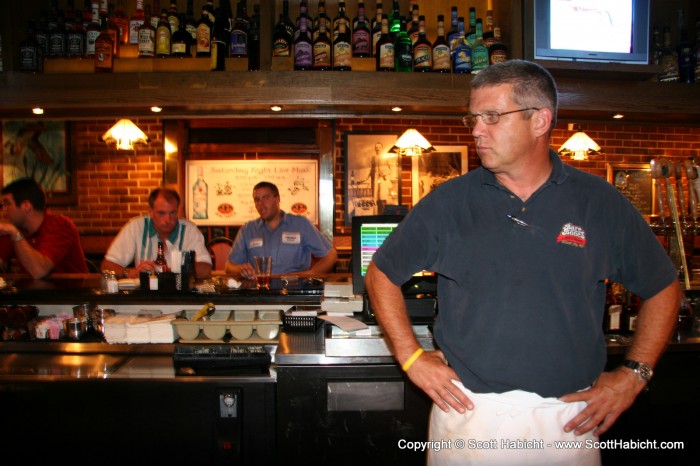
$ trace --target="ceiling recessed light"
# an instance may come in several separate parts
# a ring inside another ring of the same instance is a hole
[[[154,113],[158,113],[162,111],[162,107],[157,106],[153,106],[149,109]]]
[[[624,118],[624,114],[618,113],[612,116],[614,117],[612,118],[617,119],[622,119]]]
[[[282,111],[282,106],[278,105],[271,105],[270,107],[271,111],[275,112],[279,112]]]
[[[403,109],[403,107],[399,106],[394,106],[390,109],[394,112],[401,112]]]
[[[39,107],[36,107],[32,109],[32,113],[36,115],[43,115],[44,113],[44,109]]]

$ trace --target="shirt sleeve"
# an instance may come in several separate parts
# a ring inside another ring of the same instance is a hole
[[[212,264],[211,257],[205,243],[203,235],[196,225],[190,222],[186,222],[185,236],[183,244],[184,249],[190,250],[194,250],[196,255],[196,262]]]
[[[248,260],[247,240],[246,239],[247,235],[246,233],[249,227],[249,223],[245,223],[239,230],[235,238],[233,246],[231,252],[229,256],[229,261],[235,264],[242,264],[249,261]]]
[[[120,265],[124,267],[136,262],[138,245],[141,239],[136,233],[143,232],[143,217],[139,217],[131,220],[122,228],[112,242],[105,255],[105,259],[109,261]],[[141,228],[139,228],[138,222],[141,222]]]

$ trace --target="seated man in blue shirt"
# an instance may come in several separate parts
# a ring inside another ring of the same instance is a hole
[[[253,192],[254,203],[261,218],[248,222],[239,230],[226,266],[226,272],[245,279],[255,278],[253,263],[254,256],[272,256],[272,274],[314,275],[332,272],[337,259],[337,251],[305,217],[287,213],[280,209],[280,195],[277,186],[272,183],[264,181],[255,185]],[[318,260],[312,262],[312,256]]]

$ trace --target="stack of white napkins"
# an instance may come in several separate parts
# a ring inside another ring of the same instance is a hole
[[[105,322],[104,332],[105,340],[109,343],[113,344],[120,343],[135,344],[142,343],[173,343],[176,338],[175,330],[172,324],[172,320],[176,319],[176,314],[167,314],[153,317],[141,315],[116,315],[107,319]]]

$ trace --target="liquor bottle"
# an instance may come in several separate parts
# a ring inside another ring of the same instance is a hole
[[[292,35],[285,24],[284,13],[280,13],[280,17],[274,32],[272,44],[272,57],[285,57],[291,55],[292,41]]]
[[[370,30],[374,33],[375,28],[379,28],[379,34],[381,34],[381,17],[383,13],[383,2],[376,2],[375,7],[375,16],[371,19]]]
[[[70,58],[76,58],[80,59],[85,55],[86,37],[85,30],[84,30],[82,21],[73,20],[71,29],[67,33],[67,56]],[[76,13],[82,14],[81,10],[76,10]]]
[[[248,37],[248,71],[260,71],[260,65],[260,6],[257,2],[254,6],[254,13],[251,18],[250,23],[250,31]]]
[[[177,8],[177,4],[176,1],[171,1],[170,6],[167,12],[167,22],[169,23],[171,31],[171,35],[179,29],[179,24],[180,20]]]
[[[230,31],[228,28],[230,24],[229,20],[230,14],[225,7],[226,3],[222,1],[219,8],[216,9],[214,26],[212,30],[211,45],[210,70],[215,71],[225,71],[225,59],[229,56],[228,44],[229,46]]]
[[[400,12],[400,6],[398,0],[393,0],[392,10],[388,17],[389,27],[389,34],[392,42],[395,42],[396,38],[401,27],[400,20],[401,15]]]
[[[136,0],[136,9],[129,22],[129,44],[138,45],[139,39],[139,28],[143,25],[146,20],[146,17],[144,11],[144,0]]]
[[[679,81],[683,83],[691,83],[695,82],[694,69],[695,71],[695,56],[692,44],[689,40],[687,30],[684,19],[683,10],[678,10],[678,20],[680,35],[679,42],[677,48]]]
[[[661,74],[659,76],[659,82],[676,82],[679,80],[677,55],[675,50],[672,46],[670,28],[668,25],[664,25],[663,30],[663,47],[660,59],[660,64],[662,68]]]
[[[143,24],[138,28],[138,58],[153,58],[155,55],[155,39],[156,31],[150,21],[151,14],[150,5],[146,5],[146,9],[144,15],[145,19]]]
[[[92,20],[92,1],[90,0],[84,0],[84,7],[82,12],[83,18],[82,16],[83,27],[86,31]]]
[[[655,23],[652,29],[652,34],[650,48],[650,56],[649,63],[657,65],[660,64],[660,59],[662,52],[662,43],[661,34],[657,25]]]
[[[27,38],[20,43],[20,54],[19,71],[26,72],[39,73],[43,71],[43,49],[36,39],[36,23],[31,19],[28,24]]]
[[[208,5],[202,7],[202,14],[197,26],[196,43],[195,49],[196,57],[211,57],[211,40],[212,30],[214,25],[209,16]]]
[[[160,18],[161,11],[159,3],[159,0],[154,0],[152,11],[153,12],[152,16],[150,16],[149,20],[154,29],[157,29]]]
[[[94,58],[95,54],[95,46],[97,38],[101,34],[101,29],[99,11],[99,5],[94,0],[91,6],[92,14],[92,20],[86,31],[86,47],[85,58]]]
[[[395,63],[395,48],[389,32],[389,24],[388,15],[384,14],[382,16],[382,33],[376,45],[375,54],[376,65],[375,67],[376,71],[395,71],[396,64]]]
[[[215,9],[213,4],[213,0],[207,0],[207,1],[202,7],[202,13],[207,15],[212,24],[212,28],[215,21]]]
[[[114,15],[113,21],[119,29],[119,37],[120,45],[128,45],[130,42],[130,21],[128,17],[125,12],[124,5],[124,0],[118,0]]]
[[[352,57],[365,58],[371,57],[371,45],[372,40],[368,22],[365,16],[364,2],[360,2],[358,5],[358,14],[356,22],[353,26],[352,39]]]
[[[102,0],[102,5],[100,9],[100,15],[105,17],[108,27],[108,32],[111,36],[113,41],[113,58],[119,57],[120,47],[120,29],[114,21],[114,4],[108,4],[106,0]],[[107,9],[104,8],[106,4]]]
[[[185,18],[186,24],[186,28],[187,32],[191,35],[192,39],[191,44],[196,44],[196,40],[197,36],[196,35],[197,25],[198,21],[196,19],[194,15],[193,0],[187,0],[186,19]]]
[[[42,51],[42,59],[49,57],[49,52],[50,46],[48,24],[48,19],[46,11],[42,10],[41,14],[37,21],[35,25],[35,34],[36,40],[40,47]],[[98,28],[99,31],[99,25]]]
[[[158,243],[157,256],[154,262],[154,268],[157,275],[169,270],[167,262],[165,258],[164,251],[164,247],[163,242],[159,241]]]
[[[295,30],[294,24],[289,16],[289,4],[288,0],[283,0],[283,10],[280,18],[281,22],[287,30],[288,34],[289,34],[290,38],[294,36],[294,28]],[[291,45],[291,39],[290,42]]]
[[[453,73],[458,74],[471,73],[472,63],[472,51],[466,40],[464,40],[464,23],[463,18],[460,17],[458,23],[458,37],[462,38],[461,42],[456,43],[456,47],[452,51],[452,67]]]
[[[325,1],[320,0],[318,4],[318,15],[314,19],[314,23],[312,37],[314,42],[318,36],[319,32],[320,24],[324,22],[326,32],[330,31],[332,22],[329,16],[327,15],[325,7]]]
[[[419,9],[418,5],[413,5],[413,9],[410,17],[411,21],[410,27],[407,32],[407,33],[413,44],[417,41],[420,31],[420,18]]]
[[[623,294],[621,293],[620,284],[608,282],[606,285],[606,305],[603,322],[603,329],[605,333],[619,333],[622,329]]]
[[[425,15],[419,15],[419,37],[413,45],[413,70],[417,72],[431,72],[433,68],[432,61],[432,45],[426,37],[425,24]]]
[[[313,19],[309,16],[308,11],[308,6],[306,0],[301,0],[299,8],[299,15],[295,21],[295,28],[293,38],[295,42],[301,30],[301,22],[304,18],[306,25],[306,29],[310,42],[312,39]]]
[[[400,18],[400,29],[397,35],[397,37],[394,43],[395,55],[395,71],[400,72],[412,72],[413,56],[413,50],[411,41],[406,30],[406,18],[402,15]]]
[[[432,45],[432,50],[433,72],[450,73],[451,69],[450,51],[450,47],[445,36],[444,19],[444,15],[440,14],[437,18],[437,36],[435,41]]]
[[[94,62],[95,72],[99,73],[106,72],[112,72],[114,63],[114,40],[112,35],[109,31],[108,21],[107,17],[102,17],[101,22],[101,31],[95,42],[95,49]]]
[[[466,24],[465,27],[465,35],[464,33],[465,40],[469,46],[473,49],[474,45],[476,41],[476,23],[477,21],[475,7],[469,7],[469,28],[470,29],[466,30]]]
[[[327,71],[332,70],[332,52],[333,46],[329,36],[326,30],[326,21],[320,21],[318,35],[313,43],[313,69],[319,71]]]
[[[493,10],[488,9],[486,15],[483,33],[483,39],[486,46],[488,49],[495,42],[494,33],[494,25]]]
[[[489,58],[489,62],[492,66],[492,64],[499,63],[508,60],[508,53],[506,45],[502,42],[501,37],[501,29],[497,22],[493,29],[494,37],[494,41],[488,49]]]
[[[171,37],[171,56],[181,58],[191,57],[191,47],[192,39],[186,28],[186,20],[184,15],[180,15],[178,30],[173,33]]]
[[[372,36],[371,43],[371,56],[375,56],[376,46],[378,41],[381,36],[382,19],[383,11],[382,3],[377,3],[376,10],[376,17],[372,20],[372,24],[371,35]]]
[[[311,70],[313,66],[313,44],[310,39],[308,33],[308,26],[309,18],[305,17],[301,17],[300,20],[299,32],[293,46],[294,60],[294,69],[300,71],[307,70]]]
[[[332,41],[334,42],[338,35],[339,31],[339,26],[341,22],[344,22],[346,26],[346,32],[351,38],[352,31],[351,27],[350,20],[346,13],[345,1],[340,0],[338,4],[338,16],[334,17],[333,24]]]
[[[65,22],[62,10],[56,10],[55,25],[49,28],[49,58],[65,58],[67,54],[67,36],[65,26]]]
[[[348,21],[341,19],[338,25],[338,32],[333,42],[333,50],[332,54],[333,70],[338,71],[351,71],[352,67],[351,63],[352,59],[352,47],[350,35],[347,31],[348,27]]]
[[[197,179],[193,186],[193,219],[208,219],[208,186],[203,177],[203,167],[199,166],[197,169]]]
[[[476,74],[482,70],[489,66],[489,61],[488,48],[484,45],[482,29],[483,27],[481,17],[476,20],[476,38],[471,50],[472,66],[471,74]]]
[[[629,293],[627,304],[624,308],[623,313],[623,321],[621,325],[623,331],[628,334],[634,334],[637,327],[638,312],[641,304],[641,299],[637,296],[631,293]]]
[[[156,29],[155,40],[155,48],[156,56],[162,58],[170,57],[171,53],[171,37],[170,24],[167,19],[167,12],[166,8],[161,10],[160,20]]]
[[[450,46],[451,54],[456,48],[456,47],[462,43],[464,39],[463,27],[464,17],[458,17],[457,7],[452,7],[451,16],[451,28],[447,35],[447,39]],[[462,29],[460,32],[459,24],[461,19],[462,25]]]
[[[74,0],[67,0],[67,6],[64,15],[66,32],[70,32],[73,28],[74,24],[76,20],[76,15],[75,4]]]
[[[237,10],[235,20],[230,35],[230,57],[240,58],[244,58],[248,56],[248,36],[250,28],[249,18],[247,16],[244,10],[243,2],[239,1],[237,5]]]

